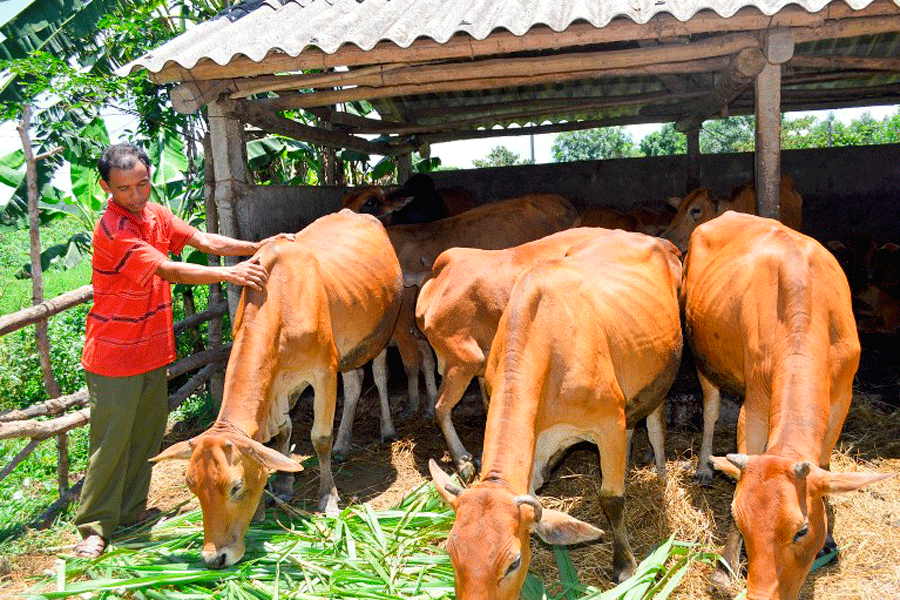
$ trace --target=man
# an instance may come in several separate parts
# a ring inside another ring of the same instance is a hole
[[[255,243],[199,231],[173,215],[169,209],[149,201],[151,190],[149,159],[143,150],[129,143],[110,146],[99,159],[100,185],[111,198],[93,233],[93,269],[94,305],[87,318],[82,362],[91,400],[90,458],[75,523],[83,539],[75,547],[75,556],[94,559],[103,553],[117,525],[138,521],[145,512],[151,473],[149,458],[159,452],[167,418],[167,388],[166,365],[175,359],[175,350],[170,283],[205,284],[224,281],[260,290],[267,282],[267,271],[251,259],[232,266],[206,266],[170,260],[168,254],[179,254],[186,244],[215,255],[248,257],[273,237]],[[293,239],[292,233],[275,236]]]

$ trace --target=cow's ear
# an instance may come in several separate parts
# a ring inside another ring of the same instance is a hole
[[[157,462],[167,460],[189,460],[193,452],[193,446],[190,439],[175,444],[167,448],[154,457],[149,459],[150,462]]]
[[[433,482],[435,488],[446,504],[448,504],[455,511],[458,505],[458,497],[461,492],[461,488],[452,481],[449,475],[442,470],[433,459],[429,459],[429,469]]]
[[[549,544],[568,545],[597,539],[605,533],[600,529],[577,519],[563,512],[549,509],[542,509],[540,521],[532,524],[532,530],[544,541]]]
[[[730,477],[736,480],[740,480],[742,471],[742,467],[740,465],[739,457],[743,457],[744,461],[746,461],[746,455],[731,455],[731,454],[726,457],[722,457],[710,456],[710,462],[715,469],[721,471]]]
[[[242,436],[229,436],[229,439],[234,442],[243,454],[255,460],[271,471],[299,472],[304,470],[303,466],[289,457],[250,438]]]
[[[834,473],[816,467],[808,477],[808,481],[823,494],[828,494],[854,491],[873,483],[895,476],[897,473],[859,472]]]
[[[677,210],[680,206],[682,201],[681,197],[674,196],[666,199],[666,204],[671,207]]]

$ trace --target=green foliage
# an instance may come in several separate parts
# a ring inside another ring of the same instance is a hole
[[[747,116],[740,116],[714,120],[705,121],[700,132],[700,152],[707,154],[741,152],[753,151],[755,144],[755,121],[753,117]]]
[[[484,168],[532,164],[531,159],[523,159],[517,154],[513,152],[503,145],[494,146],[485,159],[476,159],[472,161],[473,165],[477,168]]]
[[[632,136],[620,127],[604,128],[567,132],[559,135],[554,142],[551,151],[555,161],[560,162],[566,162],[584,160],[596,160],[631,157],[637,155]]]
[[[673,123],[667,123],[658,131],[652,132],[643,138],[639,143],[640,151],[646,156],[657,156],[681,154],[686,154],[686,137],[683,133],[676,131]]]

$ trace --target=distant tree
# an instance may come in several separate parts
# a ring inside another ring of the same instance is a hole
[[[659,131],[652,132],[643,138],[639,143],[640,151],[646,156],[660,156],[686,153],[686,136],[674,128],[674,124],[670,123],[666,123]]]
[[[529,159],[523,159],[517,154],[513,152],[503,145],[499,145],[494,147],[484,159],[476,159],[472,161],[475,168],[482,168],[508,166],[530,164],[533,162]]]
[[[552,146],[551,151],[556,162],[565,162],[583,160],[593,160],[630,157],[638,155],[632,137],[622,127],[611,127],[609,128],[593,129],[569,132],[561,134],[557,137]]]
[[[755,127],[754,118],[749,116],[739,116],[716,120],[709,120],[704,123],[700,133],[700,152],[708,154],[753,151],[755,146]]]

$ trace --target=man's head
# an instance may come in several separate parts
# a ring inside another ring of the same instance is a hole
[[[151,191],[149,158],[143,150],[135,145],[126,143],[112,145],[105,150],[98,162],[98,169],[100,173],[100,184],[104,191],[110,194],[112,201],[133,214],[141,214],[150,196]]]

